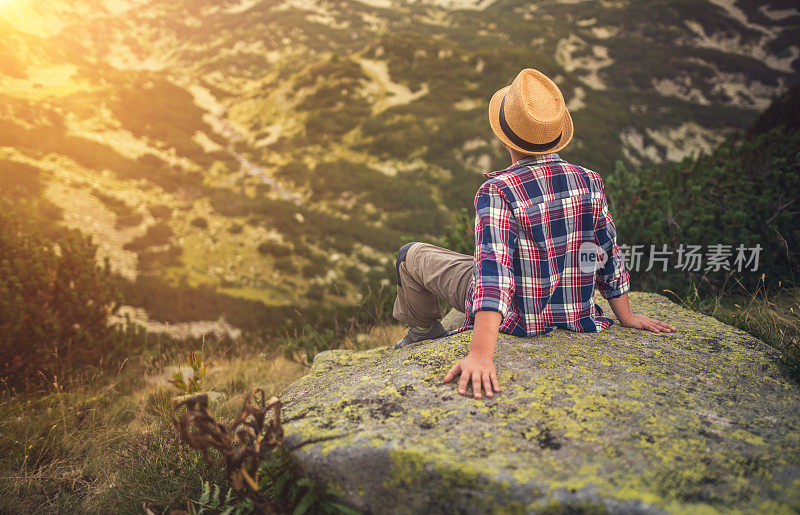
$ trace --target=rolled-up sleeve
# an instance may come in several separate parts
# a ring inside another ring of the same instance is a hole
[[[475,198],[476,217],[475,222],[475,280],[471,311],[473,316],[479,311],[497,311],[506,319],[513,301],[515,286],[512,258],[516,245],[518,233],[518,225],[502,192],[495,186],[486,182],[478,191]]]
[[[606,299],[619,297],[630,290],[630,276],[625,266],[624,258],[621,253],[617,243],[617,236],[615,224],[609,210],[603,185],[601,180],[600,189],[602,194],[600,214],[595,223],[595,232],[596,244],[601,247],[607,259],[596,275],[596,284],[602,296]]]

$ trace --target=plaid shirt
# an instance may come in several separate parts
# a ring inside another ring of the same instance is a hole
[[[630,277],[616,241],[616,229],[608,208],[602,179],[596,172],[568,163],[552,152],[548,155],[527,157],[502,170],[483,174],[489,178],[478,190],[475,199],[475,258],[473,268],[473,282],[469,288],[465,305],[466,322],[452,333],[472,328],[476,311],[487,310],[500,312],[502,316],[500,332],[520,336],[548,333],[556,326],[579,332],[600,332],[614,323],[593,300],[595,283],[605,299],[617,297],[630,290]],[[582,245],[596,244],[608,258],[600,267],[580,267],[579,250]]]

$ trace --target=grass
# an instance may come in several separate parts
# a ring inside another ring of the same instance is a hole
[[[67,390],[56,381],[43,391],[22,394],[6,388],[0,394],[0,513],[141,513],[143,504],[158,513],[178,509],[191,511],[210,484],[227,489],[222,466],[209,465],[199,454],[180,442],[171,424],[173,399],[183,392],[171,383],[179,370],[188,385],[191,373],[186,361],[189,354],[173,341],[158,354],[134,355],[118,369],[104,369]],[[778,349],[789,372],[800,379],[800,288],[767,289],[761,281],[755,291],[748,291],[734,280],[714,290],[705,282],[694,283],[679,295],[671,291],[682,305],[743,329]],[[209,341],[198,354],[205,372],[195,389],[219,393],[210,410],[218,420],[229,420],[240,411],[243,394],[256,385],[276,395],[307,372],[309,364],[301,353],[292,354],[284,344],[237,341],[227,346]],[[338,343],[339,348],[363,349],[392,344],[404,331],[375,308],[373,328],[353,330]],[[312,331],[304,337],[311,346],[310,355],[327,347],[326,335]]]
[[[200,499],[202,483],[228,486],[221,467],[208,465],[199,454],[180,442],[171,424],[173,398],[183,393],[170,383],[179,369],[187,380],[191,372],[178,342],[173,342],[158,355],[133,356],[118,369],[100,371],[80,384],[66,389],[56,381],[45,391],[19,393],[5,387],[0,397],[0,513],[141,513],[143,504],[159,513],[175,509],[190,510],[190,501]],[[208,342],[199,354],[207,370],[199,383],[200,390],[221,393],[210,407],[217,420],[229,420],[240,411],[243,394],[256,385],[275,395],[308,372],[306,364],[286,359],[277,352],[262,351],[259,344],[238,341],[232,349]],[[354,334],[343,341],[344,348],[367,348],[390,344],[403,332],[400,326],[383,324],[361,334]]]
[[[800,287],[785,288],[780,282],[773,288],[766,287],[764,274],[751,291],[729,275],[721,287],[712,287],[704,277],[697,281],[692,281],[682,296],[670,290],[664,290],[674,295],[683,306],[696,311],[713,316],[723,322],[744,330],[778,350],[785,369],[791,376],[800,382]]]

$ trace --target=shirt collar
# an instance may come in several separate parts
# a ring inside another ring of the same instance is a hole
[[[543,155],[531,155],[517,161],[508,167],[501,170],[483,173],[484,176],[488,178],[492,178],[516,168],[524,166],[535,166],[557,162],[562,160],[556,152]]]

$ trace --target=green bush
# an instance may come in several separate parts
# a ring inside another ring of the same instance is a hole
[[[118,228],[123,227],[137,226],[143,221],[143,216],[133,208],[129,206],[122,200],[107,194],[96,188],[92,188],[92,194],[97,198],[110,210],[116,215],[116,225]]]
[[[166,222],[160,221],[148,227],[144,235],[140,236],[125,244],[124,249],[132,251],[142,251],[151,247],[169,244],[174,234],[172,230]]]
[[[154,218],[159,219],[169,218],[172,213],[172,208],[162,204],[163,205],[156,205],[149,208],[150,213]]]
[[[270,255],[278,258],[282,258],[291,256],[293,252],[293,246],[285,244],[281,242],[270,240],[266,240],[258,245],[257,249],[260,254],[265,255]]]
[[[233,191],[221,188],[209,189],[207,193],[212,206],[219,214],[229,217],[252,216],[248,223],[254,225],[263,224],[285,232],[293,231],[297,221],[295,217],[299,208],[289,200],[265,198],[267,197],[251,198]]]
[[[295,274],[298,270],[297,266],[293,260],[288,258],[283,258],[275,261],[274,266],[276,270],[283,272],[287,274]]]
[[[26,164],[8,160],[0,159],[0,176],[2,179],[2,188],[0,188],[0,195],[12,200],[16,197],[28,197],[37,193],[41,190],[41,186],[39,176],[39,169]]]
[[[10,385],[21,386],[57,379],[62,383],[75,371],[85,365],[99,362],[115,346],[116,330],[107,326],[107,316],[116,310],[120,298],[111,284],[108,260],[101,268],[95,264],[96,245],[77,230],[61,230],[55,240],[47,239],[31,221],[36,216],[27,211],[13,210],[8,207],[0,212],[0,374]]]
[[[92,163],[95,168],[105,167],[114,170],[116,174],[123,178],[130,179],[145,179],[151,183],[160,187],[166,191],[176,193],[196,190],[203,182],[203,176],[201,172],[195,171],[187,171],[181,168],[175,167],[154,154],[144,154],[134,161],[117,156],[112,156],[115,160],[109,158],[105,161],[112,161],[108,164],[104,161],[97,163]],[[88,155],[87,160],[103,149],[89,149],[84,152]]]
[[[718,244],[731,245],[730,268],[735,271],[736,249],[741,243],[746,249],[761,245],[757,270],[737,273],[744,286],[753,287],[764,273],[768,284],[790,284],[800,275],[800,227],[796,222],[800,198],[800,130],[781,125],[764,131],[752,133],[744,139],[725,141],[709,155],[703,155],[695,159],[688,158],[664,169],[650,168],[631,173],[619,161],[614,172],[605,178],[605,188],[617,229],[620,244],[645,245],[647,257],[652,243],[659,250],[664,243],[674,253],[680,244],[702,245],[703,260],[700,272],[675,272],[675,260],[670,261],[668,277],[659,269],[656,273],[632,272],[637,279],[646,283],[667,285],[663,281],[684,281],[687,277],[700,276],[705,272],[708,246]],[[723,269],[716,272],[710,270],[706,277],[713,283],[722,282],[727,271]],[[796,116],[800,117],[800,102],[793,106]]]
[[[360,94],[363,81],[367,79],[358,63],[348,58],[342,59],[335,55],[329,60],[315,63],[299,74],[296,80],[296,89],[311,88],[312,92],[299,103],[296,110],[308,113],[306,124],[307,137],[311,141],[328,140],[338,138],[354,128],[370,114],[370,107]]]
[[[365,275],[359,267],[355,265],[347,265],[344,270],[344,276],[351,284],[358,285],[365,281]]]
[[[138,253],[138,270],[145,272],[156,272],[170,266],[176,266],[181,264],[180,256],[184,253],[182,247],[178,245],[171,244],[165,249],[157,249],[159,250],[147,249],[143,250]]]
[[[129,227],[135,227],[140,225],[143,220],[143,216],[139,213],[130,213],[117,215],[116,222],[116,228]]]
[[[202,217],[198,217],[193,219],[190,223],[194,226],[201,229],[207,229],[208,227],[208,220]]]
[[[213,132],[202,118],[204,111],[196,105],[189,91],[171,83],[165,78],[149,75],[138,77],[133,81],[117,84],[115,100],[108,105],[123,126],[138,136],[148,137],[160,141],[168,141],[180,155],[199,157],[203,156],[203,148],[192,140],[192,136],[198,129],[208,133]]]
[[[438,244],[443,247],[463,254],[474,255],[474,216],[465,208],[461,208],[453,223],[445,228],[443,236]]]

